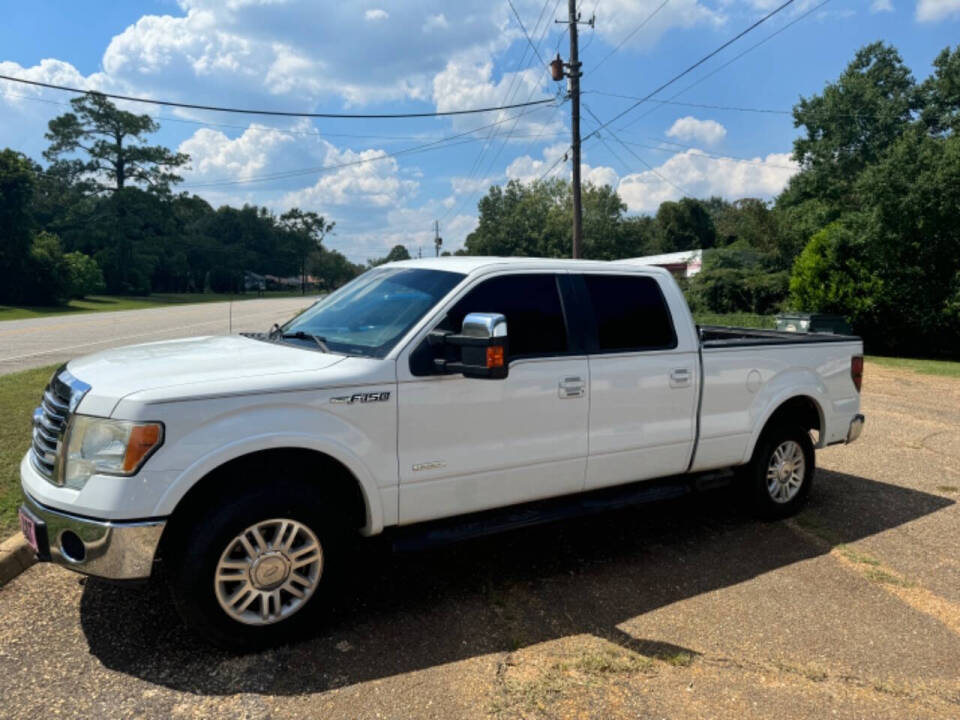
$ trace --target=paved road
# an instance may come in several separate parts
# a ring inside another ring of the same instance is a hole
[[[960,381],[904,374],[867,366],[864,401],[868,424],[858,444],[820,451],[818,473],[808,509],[788,523],[758,523],[741,513],[731,492],[719,492],[686,501],[514,533],[425,553],[391,556],[372,541],[361,546],[354,564],[363,571],[331,599],[331,614],[314,636],[294,646],[237,658],[209,649],[184,633],[159,586],[124,589],[45,565],[37,565],[0,591],[0,716],[14,718],[63,717],[504,718],[960,718]]]
[[[0,375],[64,361],[73,357],[117,346],[188,336],[218,334],[246,331],[264,331],[276,322],[283,322],[316,299],[309,297],[246,300],[230,303],[206,303],[164,306],[159,308],[98,313],[86,313],[0,322]]]

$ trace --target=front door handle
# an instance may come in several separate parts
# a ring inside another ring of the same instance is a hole
[[[691,371],[687,368],[678,368],[671,371],[670,376],[670,387],[675,388],[686,387],[690,385],[691,377]]]
[[[582,378],[578,377],[566,377],[561,380],[559,384],[559,396],[562,398],[577,398],[582,397],[585,393],[585,384]]]

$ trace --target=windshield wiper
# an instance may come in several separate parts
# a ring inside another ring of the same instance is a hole
[[[283,333],[279,336],[283,339],[291,338],[294,339],[309,339],[314,341],[318,346],[322,352],[327,353],[331,352],[326,343],[326,338],[299,330],[291,333]]]

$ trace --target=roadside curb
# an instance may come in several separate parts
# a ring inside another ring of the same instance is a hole
[[[0,586],[4,585],[37,562],[33,551],[20,532],[0,543]]]

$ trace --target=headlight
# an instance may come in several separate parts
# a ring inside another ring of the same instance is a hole
[[[163,443],[163,426],[159,423],[142,423],[93,417],[76,414],[72,419],[68,433],[64,473],[64,486],[81,490],[91,475],[99,473],[128,476],[136,473],[152,452]]]

